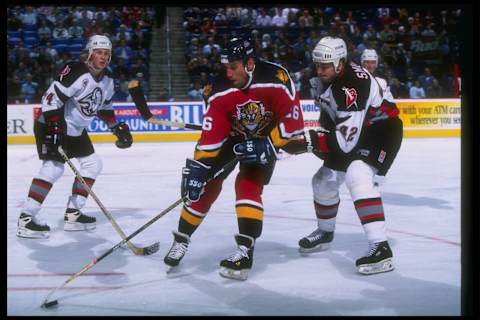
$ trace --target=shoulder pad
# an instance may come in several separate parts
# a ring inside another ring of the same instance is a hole
[[[56,80],[66,87],[70,87],[78,78],[84,74],[89,72],[87,66],[82,62],[69,62],[61,68],[57,75]]]
[[[356,111],[366,109],[366,103],[370,94],[371,77],[358,65],[351,63],[345,69],[345,73],[332,83],[332,92],[338,106],[338,110],[345,111]]]
[[[252,84],[260,84],[265,83],[280,84],[286,87],[292,97],[294,95],[295,91],[294,85],[289,73],[285,68],[280,65],[265,60],[257,61],[254,72],[254,79]]]

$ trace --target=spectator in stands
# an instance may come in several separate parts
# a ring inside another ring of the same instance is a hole
[[[395,98],[400,99],[405,99],[409,98],[409,91],[406,85],[397,78],[393,78],[390,85],[390,91]]]
[[[227,23],[227,18],[224,12],[223,8],[219,8],[214,18],[214,25],[218,27],[222,26],[226,26],[228,22]]]
[[[80,26],[77,19],[73,19],[72,22],[72,26],[69,27],[68,32],[71,38],[77,39],[81,39],[84,33],[84,29]]]
[[[94,16],[92,12],[86,8],[85,7],[81,13],[81,15],[78,19],[78,25],[82,27],[85,31],[91,24]]]
[[[24,103],[28,104],[33,102],[35,97],[37,94],[38,83],[33,81],[33,77],[29,72],[26,76],[26,80],[22,83],[21,88],[21,99]]]
[[[52,36],[52,31],[50,27],[48,26],[47,21],[46,19],[41,19],[40,24],[40,26],[37,31],[39,38],[39,43],[43,45],[44,45],[49,41],[51,40]]]
[[[214,38],[215,37],[211,36],[209,38],[208,36],[207,43],[203,46],[202,51],[203,55],[208,58],[210,57],[213,48],[216,48],[218,52],[222,49],[221,48],[218,44],[215,43]]]
[[[20,15],[20,19],[24,26],[26,26],[35,27],[37,24],[37,18],[38,16],[36,12],[33,8],[32,6],[27,6],[25,7],[25,11],[24,13]]]
[[[240,15],[239,26],[243,28],[253,28],[255,25],[256,17],[258,14],[254,8],[249,7],[247,8],[243,8],[241,11]]]
[[[149,74],[148,73],[148,69],[145,62],[144,62],[142,58],[136,58],[136,60],[132,59],[135,62],[130,65],[129,71],[132,78],[139,73],[140,73],[146,78],[148,78]]]
[[[53,30],[52,37],[56,40],[65,40],[70,38],[70,35],[67,28],[65,26],[63,21],[59,23],[58,24]]]
[[[13,75],[12,79],[7,77],[7,90],[8,96],[7,94],[8,100],[7,98],[8,103],[14,103],[19,104],[22,97],[22,91],[21,93],[22,83],[20,79],[17,75]]]
[[[393,45],[395,41],[395,32],[392,30],[391,29],[389,24],[385,24],[383,27],[383,29],[379,34],[379,39],[383,42],[388,44],[389,45]]]
[[[271,18],[266,12],[264,8],[259,9],[260,13],[257,17],[256,20],[256,27],[261,28],[265,27],[269,27],[272,25],[272,21]]]
[[[434,79],[432,85],[428,87],[427,86],[426,95],[429,98],[444,98],[443,88],[442,88],[437,79]]]
[[[299,16],[298,21],[298,26],[301,28],[309,27],[313,27],[314,25],[314,19],[310,14],[309,10],[308,9],[304,9],[301,15]]]
[[[45,46],[45,50],[47,54],[53,62],[54,61],[55,61],[58,56],[58,51],[54,48],[53,47],[51,42],[49,41],[48,41]]]
[[[435,77],[433,76],[429,67],[425,67],[424,70],[423,74],[421,74],[418,78],[420,85],[428,91],[428,88],[432,86],[435,79]]]
[[[13,75],[17,77],[22,81],[22,80],[26,79],[28,73],[29,75],[31,71],[29,67],[22,61],[20,61],[16,70],[14,70],[14,74]]]
[[[425,91],[423,87],[421,86],[419,81],[417,80],[415,80],[414,85],[410,88],[409,93],[409,97],[412,99],[422,99],[426,97]]]
[[[103,25],[103,19],[101,18],[98,14],[96,19],[92,21],[92,24],[88,26],[85,30],[85,37],[87,38],[93,35],[100,34],[100,35],[104,34]]]
[[[287,17],[283,16],[279,8],[274,8],[275,14],[272,19],[271,24],[276,27],[282,28],[288,24],[288,20]]]
[[[147,49],[149,48],[149,43],[148,39],[145,35],[145,34],[140,25],[137,25],[137,26],[134,30],[130,43],[130,46],[133,48],[141,47]]]
[[[374,41],[378,39],[379,38],[379,34],[378,33],[374,28],[372,24],[368,24],[367,29],[364,33],[363,36],[364,40],[370,41]]]
[[[191,100],[196,101],[203,101],[203,89],[201,85],[200,81],[195,81],[194,84],[194,86],[189,90],[188,95]]]
[[[131,39],[131,34],[128,30],[127,26],[125,24],[121,24],[119,27],[119,29],[114,38],[115,42],[119,42],[122,40],[126,40],[124,41],[129,42]]]
[[[122,58],[128,63],[131,58],[132,58],[133,54],[133,52],[131,48],[127,44],[125,40],[120,40],[119,44],[117,46],[114,50],[114,56],[119,57],[117,58]]]
[[[421,36],[424,37],[428,37],[433,38],[437,35],[434,29],[434,23],[429,23],[423,31],[421,32]]]
[[[116,63],[111,65],[112,72],[115,79],[119,79],[120,78],[122,74],[126,76],[130,75],[129,74],[129,68],[127,65],[126,60],[122,57],[115,57],[115,59]]]
[[[200,45],[199,39],[197,38],[193,38],[190,40],[190,44],[187,48],[187,51],[186,56],[188,61],[189,61],[199,53],[202,52]],[[228,37],[228,35],[227,34],[223,35]]]
[[[210,65],[208,61],[203,55],[200,51],[199,53],[191,59],[187,66],[187,72],[188,70],[190,76],[192,77],[199,76],[201,72],[209,73],[210,71]]]
[[[204,38],[210,35],[214,35],[216,32],[216,27],[213,23],[211,19],[207,17],[204,17],[203,20],[202,25],[201,23],[200,29]]]

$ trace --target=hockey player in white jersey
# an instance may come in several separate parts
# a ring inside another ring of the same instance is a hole
[[[117,137],[116,146],[120,148],[127,148],[131,146],[132,140],[128,125],[122,122],[117,123],[112,106],[112,97],[114,93],[113,80],[107,68],[111,59],[112,45],[108,37],[101,35],[91,36],[86,46],[88,53],[87,61],[70,62],[65,65],[43,95],[41,103],[42,113],[34,124],[34,131],[38,155],[42,161],[42,165],[37,175],[33,178],[26,201],[24,203],[18,222],[17,236],[29,238],[48,238],[50,227],[38,221],[36,217],[47,195],[56,181],[63,175],[65,162],[58,152],[58,146],[62,147],[69,158],[76,158],[80,165],[79,171],[86,183],[91,187],[102,168],[101,160],[95,151],[86,129],[96,115],[106,122],[113,133]],[[88,230],[95,228],[96,218],[84,214],[80,211],[85,204],[88,192],[76,177],[73,183],[71,195],[68,199],[64,216],[64,231]]]
[[[361,63],[362,67],[366,69],[370,74],[374,76],[382,90],[384,99],[394,103],[394,98],[391,93],[390,88],[386,80],[382,78],[375,75],[375,72],[378,66],[379,59],[377,53],[375,49],[366,49],[362,52],[361,59]]]
[[[392,163],[400,147],[403,134],[403,125],[398,116],[398,110],[394,102],[386,100],[377,82],[368,72],[347,59],[347,46],[341,38],[325,37],[318,42],[312,53],[321,89],[317,87],[315,100],[320,106],[320,125],[331,133],[325,135],[318,135],[318,142],[314,143],[315,148],[314,153],[324,159],[323,165],[312,178],[312,185],[314,197],[314,204],[318,228],[310,234],[299,241],[299,251],[304,254],[327,249],[334,236],[336,218],[340,202],[339,188],[344,182],[349,191],[359,218],[367,237],[370,248],[366,255],[356,261],[356,265],[360,273],[367,274],[389,271],[393,269],[392,252],[387,239],[385,227],[385,218],[381,195],[375,186],[373,179],[375,174],[385,175]],[[310,135],[314,140],[316,135]]]

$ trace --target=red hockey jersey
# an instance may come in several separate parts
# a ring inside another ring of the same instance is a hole
[[[207,107],[203,119],[203,124],[201,136],[196,146],[194,158],[198,160],[216,157],[219,153],[222,146],[230,136],[240,135],[247,139],[254,137],[270,137],[275,147],[280,148],[296,136],[303,134],[304,122],[298,94],[295,89],[294,83],[286,69],[279,65],[266,61],[257,61],[252,76],[244,89],[233,88],[229,80],[223,77],[213,85],[204,86],[204,98]]]

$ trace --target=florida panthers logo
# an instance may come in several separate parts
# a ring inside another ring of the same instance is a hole
[[[82,98],[78,100],[78,102],[81,112],[85,115],[90,117],[95,115],[97,111],[100,107],[103,101],[103,91],[98,87],[96,87],[93,91]]]
[[[345,92],[346,100],[346,107],[348,110],[351,106],[355,105],[353,106],[357,107],[357,100],[358,94],[355,88],[348,88],[344,87],[341,89]]]
[[[263,105],[260,101],[256,101],[248,100],[246,103],[236,106],[236,119],[234,129],[244,135],[247,138],[256,137],[261,136],[261,132],[270,122],[272,118],[272,111],[266,111]]]

